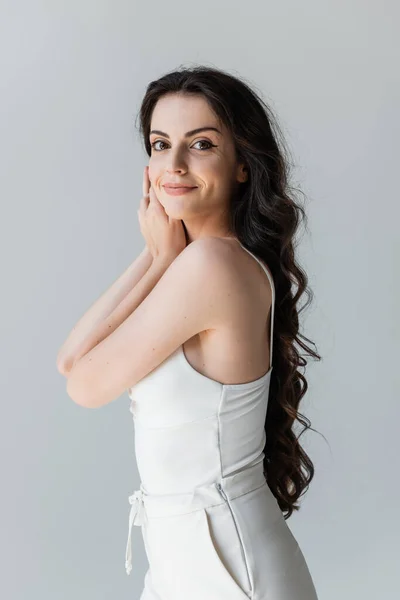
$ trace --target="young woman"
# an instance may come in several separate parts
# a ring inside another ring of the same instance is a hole
[[[61,349],[58,360],[59,370],[68,377],[67,392],[75,402],[87,407],[101,407],[128,390],[135,431],[135,451],[142,484],[132,496],[126,559],[126,570],[130,573],[132,525],[141,526],[149,566],[140,600],[316,600],[317,595],[305,558],[286,522],[314,476],[314,467],[293,429],[296,419],[308,429],[310,424],[299,412],[299,404],[308,387],[300,368],[306,365],[295,344],[317,359],[321,357],[301,340],[308,340],[299,333],[298,300],[307,289],[307,278],[294,257],[294,236],[304,211],[290,194],[284,141],[269,109],[246,83],[218,69],[198,67],[172,72],[149,84],[140,111],[140,129],[150,161],[144,172],[143,193],[138,215],[146,246],[141,255],[82,318]]]

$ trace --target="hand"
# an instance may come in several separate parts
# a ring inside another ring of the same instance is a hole
[[[143,185],[143,196],[140,202],[140,207],[137,212],[140,225],[141,232],[146,241],[147,247],[154,259],[175,259],[186,246],[186,236],[182,221],[179,219],[174,219],[168,216],[163,206],[158,199],[149,179],[148,166],[144,168]]]

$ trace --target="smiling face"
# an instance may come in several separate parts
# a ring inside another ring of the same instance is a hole
[[[189,234],[189,240],[206,236],[223,236],[227,231],[229,203],[237,188],[238,183],[246,180],[247,174],[243,166],[237,163],[233,139],[229,131],[219,120],[205,99],[198,95],[185,95],[174,93],[160,97],[153,111],[150,130],[151,155],[149,159],[149,177],[158,199],[170,217],[183,220]],[[184,195],[169,195],[162,185],[167,183],[179,183],[197,187]]]

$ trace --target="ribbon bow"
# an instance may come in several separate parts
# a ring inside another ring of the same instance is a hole
[[[134,492],[128,499],[131,506],[129,517],[129,531],[127,545],[126,549],[125,566],[127,574],[129,575],[132,569],[132,550],[131,546],[132,528],[133,525],[140,526],[144,523],[144,519],[145,515],[143,497],[143,490],[139,489]]]

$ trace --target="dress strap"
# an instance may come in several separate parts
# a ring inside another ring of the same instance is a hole
[[[263,269],[267,276],[268,277],[272,293],[271,317],[270,322],[270,368],[272,367],[273,345],[273,331],[274,323],[275,301],[275,288],[272,276],[266,267],[260,259],[239,242],[242,248],[252,256],[260,265]]]

